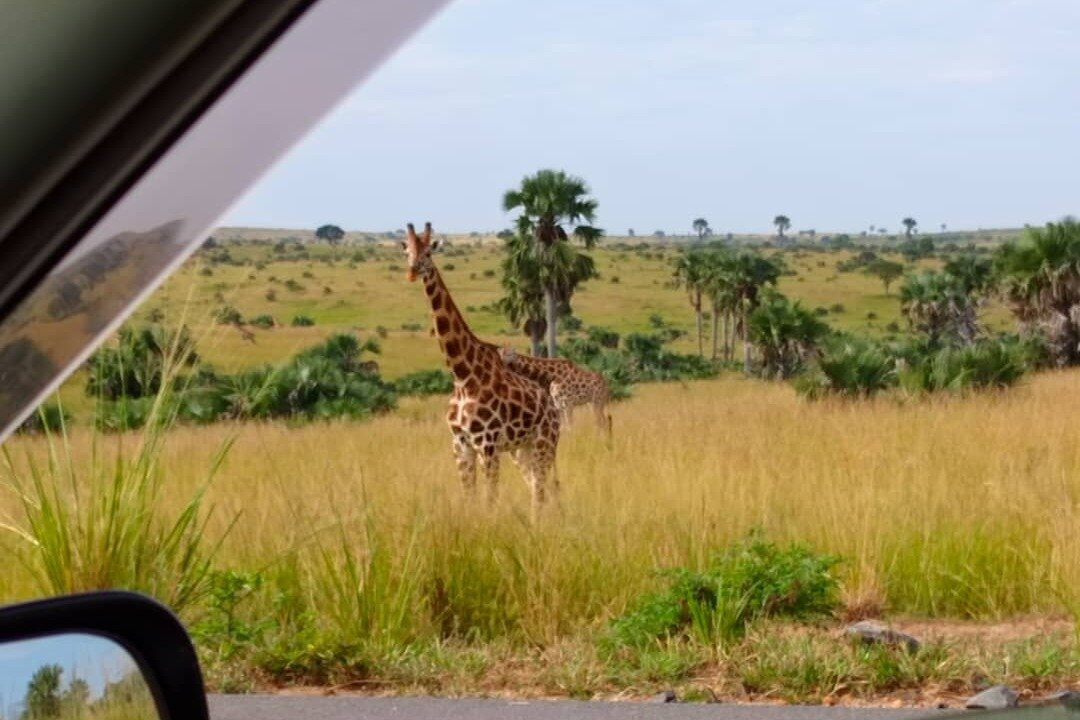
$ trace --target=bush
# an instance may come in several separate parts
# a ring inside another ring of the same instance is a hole
[[[228,325],[243,324],[243,316],[238,309],[230,305],[226,305],[218,309],[215,315],[215,323],[223,325]]]
[[[413,395],[424,396],[436,394],[450,394],[453,389],[453,377],[448,371],[441,369],[431,369],[418,371],[401,376],[393,384],[397,393],[401,395]]]
[[[46,402],[40,406],[17,428],[16,432],[23,433],[56,433],[71,423],[71,415],[57,402]]]
[[[99,430],[106,432],[124,432],[139,429],[145,426],[150,417],[153,410],[155,401],[154,397],[121,397],[111,401],[103,401],[98,404],[94,420],[95,427]]]
[[[817,554],[802,544],[776,545],[756,533],[718,554],[705,569],[698,571],[682,568],[666,571],[667,587],[640,599],[630,611],[611,622],[606,640],[610,647],[647,648],[658,641],[690,638],[711,644],[730,642],[742,636],[748,623],[759,618],[778,617],[803,620],[828,613],[836,608],[838,583],[831,570],[840,562],[836,556]]]
[[[898,374],[900,387],[910,393],[919,394],[940,391],[960,392],[970,390],[1004,388],[1014,385],[1027,371],[1030,349],[1019,341],[987,340],[963,347],[946,347],[906,360]]]
[[[868,397],[891,386],[895,381],[895,363],[892,357],[878,344],[866,339],[837,337],[826,343],[812,370],[796,381],[796,389],[803,395],[814,398],[830,395],[846,397]]]
[[[584,325],[583,321],[579,318],[573,315],[568,314],[561,316],[558,320],[558,326],[561,331],[572,332],[578,331],[582,329]]]
[[[126,397],[137,398],[156,394],[161,388],[167,365],[171,363],[193,365],[199,360],[189,330],[185,325],[177,331],[170,331],[159,325],[151,324],[140,327],[125,327],[120,330],[116,344],[97,351],[87,361],[88,377],[85,390],[88,395],[110,400]]]
[[[840,303],[835,303],[829,307],[829,312],[836,314],[841,314],[845,312],[845,306]]]
[[[267,301],[272,302],[276,301],[277,297],[276,290],[270,289],[266,291],[264,296]]]
[[[263,329],[269,329],[275,327],[275,322],[272,316],[268,314],[261,314],[248,320],[248,324]]]
[[[618,347],[620,337],[619,333],[602,327],[592,326],[587,329],[587,336],[588,340],[600,346],[600,347],[613,349]]]
[[[303,285],[291,278],[286,280],[284,284],[287,290],[294,292],[301,292],[305,289]]]
[[[292,318],[291,323],[292,327],[310,327],[315,325],[314,319],[309,316],[303,315],[297,315]]]

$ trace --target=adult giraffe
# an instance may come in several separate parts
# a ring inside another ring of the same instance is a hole
[[[407,257],[409,281],[421,278],[431,307],[434,327],[443,356],[454,377],[454,386],[447,417],[453,440],[453,449],[463,484],[470,491],[475,488],[477,459],[484,468],[490,500],[494,500],[497,490],[500,454],[509,451],[530,486],[534,518],[546,500],[550,472],[551,495],[557,494],[558,484],[553,469],[560,428],[560,413],[547,390],[539,384],[508,369],[500,357],[498,347],[481,341],[474,335],[458,309],[432,259],[437,243],[431,240],[431,224],[427,222],[422,235],[417,235],[411,222],[403,246]]]
[[[501,347],[500,356],[506,365],[514,371],[535,381],[547,388],[560,411],[564,428],[569,426],[572,410],[579,405],[592,404],[598,426],[610,436],[611,432],[611,416],[605,409],[611,398],[608,382],[602,374],[582,368],[566,358],[547,358],[522,355],[512,348]]]

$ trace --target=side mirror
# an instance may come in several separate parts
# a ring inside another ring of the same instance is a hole
[[[0,608],[0,718],[50,718],[117,717],[153,720],[209,720],[206,696],[194,648],[184,628],[170,610],[153,599],[131,592],[107,591],[59,597]]]

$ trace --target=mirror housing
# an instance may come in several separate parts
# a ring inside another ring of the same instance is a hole
[[[195,651],[188,634],[174,614],[159,602],[141,594],[123,591],[105,591],[57,597],[0,608],[0,644],[68,633],[90,634],[109,639],[122,647],[136,664],[153,696],[161,720],[208,720],[209,716],[204,686]]]

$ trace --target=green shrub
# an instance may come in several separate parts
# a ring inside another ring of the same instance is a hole
[[[1028,366],[1028,348],[1020,342],[1000,340],[984,340],[969,346],[959,347],[945,347],[913,358],[909,357],[898,374],[900,387],[910,393],[918,394],[939,391],[961,392],[968,390],[1003,388],[1013,385],[1025,374]]]
[[[284,284],[287,290],[294,292],[301,292],[305,289],[303,285],[291,278],[286,280]]]
[[[120,330],[116,344],[97,351],[87,361],[88,378],[85,390],[88,395],[110,400],[126,397],[137,398],[156,394],[161,389],[165,366],[171,362],[180,364],[193,365],[199,360],[188,327],[184,326],[177,331],[170,331],[160,325],[151,324],[137,327],[124,327]]]
[[[215,315],[215,323],[223,325],[243,324],[243,316],[238,309],[230,305],[225,305],[219,308]]]
[[[418,371],[404,375],[396,379],[393,384],[397,393],[401,395],[413,395],[424,396],[436,394],[449,394],[453,389],[453,377],[448,371],[441,369],[431,369]]]
[[[309,327],[315,325],[314,319],[306,315],[297,315],[292,318],[291,323],[292,327]]]
[[[689,638],[713,644],[721,644],[740,638],[749,622],[764,617],[807,619],[828,613],[836,608],[838,583],[832,572],[840,560],[835,556],[817,554],[802,544],[776,545],[756,533],[718,554],[706,568],[699,570],[679,568],[665,572],[667,587],[643,597],[625,614],[611,621],[605,642],[611,648],[624,647],[645,648],[663,640]]]
[[[260,314],[248,320],[248,324],[263,329],[269,329],[275,327],[275,322],[272,316],[268,314]]]
[[[37,408],[18,428],[15,432],[24,433],[56,433],[71,424],[71,415],[57,402],[46,402]]]
[[[558,320],[558,324],[559,330],[567,332],[573,332],[581,330],[584,326],[583,320],[571,314],[561,316]]]
[[[602,327],[592,326],[587,329],[587,339],[603,348],[613,349],[618,347],[620,337],[619,333]]]
[[[796,380],[796,389],[803,395],[814,398],[830,395],[849,397],[868,397],[891,386],[895,381],[895,362],[888,352],[878,344],[863,338],[836,337],[826,342],[811,371]]]

